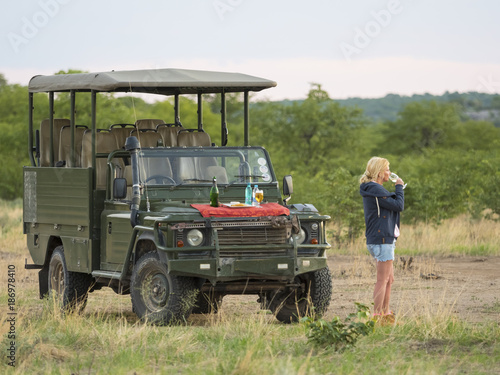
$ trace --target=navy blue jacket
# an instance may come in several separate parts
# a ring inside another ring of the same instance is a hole
[[[396,223],[400,229],[400,214],[404,209],[404,194],[402,185],[396,185],[396,192],[390,192],[381,185],[375,182],[369,182],[360,184],[360,193],[363,197],[363,201],[366,230],[365,234],[366,236],[367,244],[393,244],[395,237],[394,231]]]

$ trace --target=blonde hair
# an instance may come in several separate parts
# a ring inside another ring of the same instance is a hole
[[[373,157],[368,161],[366,169],[364,173],[359,180],[360,184],[369,182],[373,181],[375,182],[380,175],[384,173],[384,172],[389,166],[389,162],[387,159],[378,157]]]

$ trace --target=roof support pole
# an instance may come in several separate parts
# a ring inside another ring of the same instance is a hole
[[[227,145],[228,137],[228,132],[226,120],[226,98],[224,89],[222,89],[221,96],[221,143],[222,147]]]
[[[36,166],[35,158],[34,157],[33,153],[34,149],[33,144],[33,108],[34,110],[33,101],[33,93],[29,93],[29,139],[28,143],[29,151],[29,155],[31,163],[32,166]]]
[[[96,101],[97,93],[95,90],[91,90],[91,121],[92,131],[91,135],[92,141],[92,157],[93,179],[93,189],[96,189],[96,175],[97,177],[96,170],[96,132],[97,128],[96,121]]]
[[[180,125],[181,124],[180,119],[180,115],[179,98],[179,94],[176,94],[174,98],[174,111],[175,119],[174,121],[176,125]]]
[[[202,122],[203,118],[203,113],[202,96],[202,92],[200,91],[198,91],[197,96],[198,112],[197,110],[198,116],[198,129],[199,131],[203,131],[203,126]]]
[[[249,92],[245,90],[244,95],[244,146],[249,146]]]
[[[54,134],[54,92],[49,92],[49,134],[50,140],[49,145],[50,143],[49,158],[49,165],[50,167],[54,167]]]
[[[76,113],[75,110],[75,103],[76,95],[75,90],[70,90],[70,120],[71,132],[70,136],[71,140],[70,154],[69,167],[74,167],[76,163],[75,158],[75,127],[76,129],[75,120]]]

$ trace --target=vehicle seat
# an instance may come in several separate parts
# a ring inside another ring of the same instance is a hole
[[[66,167],[69,167],[70,161],[72,144],[71,143],[71,126],[66,125],[62,127],[60,133],[59,150],[58,161],[65,161]],[[81,167],[81,163],[82,141],[84,132],[89,128],[84,125],[76,125],[74,133],[75,151],[75,164],[71,167]]]
[[[50,166],[50,123],[49,119],[43,119],[40,125],[40,166],[45,167]],[[59,147],[60,133],[63,126],[70,126],[70,119],[54,118],[53,121],[53,142],[54,162],[54,166],[58,160],[59,154]]]
[[[97,129],[96,134],[96,153],[104,153],[108,154],[113,151],[119,149],[116,138],[109,129]],[[82,157],[81,164],[83,168],[87,168],[92,167],[92,132],[90,128],[84,132],[82,143]],[[107,158],[96,158],[96,189],[105,189],[106,187]],[[119,177],[123,172],[121,172],[124,168],[121,160],[115,163],[116,168],[115,171],[115,175],[111,177],[113,178]]]
[[[157,132],[162,136],[164,143],[164,147],[178,147],[178,133],[184,129],[182,126],[174,124],[159,124],[156,128]]]
[[[156,129],[157,125],[166,123],[162,120],[160,119],[140,119],[135,122],[135,127],[138,129]]]
[[[163,176],[173,178],[172,168],[170,163],[167,158],[163,157],[164,158],[148,158],[140,159],[139,170],[142,182],[146,182],[150,178],[153,176]],[[156,179],[158,184],[162,184],[161,179]]]
[[[208,133],[191,129],[184,129],[179,132],[177,137],[178,147],[186,147],[207,146],[211,146],[211,139]]]
[[[114,124],[109,127],[111,131],[115,136],[117,140],[117,143],[120,148],[123,148],[125,144],[126,138],[130,136],[130,132],[135,129],[136,129],[135,125],[131,124]]]
[[[132,166],[130,165],[125,165],[123,174],[123,178],[127,179],[126,180],[127,189],[127,193],[126,200],[129,200],[129,202],[132,198],[132,187],[133,183],[132,172]]]
[[[130,136],[134,136],[138,138],[141,148],[145,148],[156,147],[158,146],[158,142],[160,139],[163,145],[163,139],[161,135],[154,129],[135,129],[131,131]]]
[[[212,180],[213,177],[216,177],[217,181],[217,183],[224,184],[228,184],[228,180],[227,173],[225,168],[221,166],[217,166],[213,165],[208,167],[204,170],[204,179],[207,180]]]

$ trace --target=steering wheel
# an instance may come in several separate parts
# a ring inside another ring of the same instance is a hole
[[[147,183],[152,180],[155,180],[156,183],[163,182],[161,181],[166,181],[170,182],[171,185],[175,185],[176,183],[174,179],[168,176],[165,176],[160,174],[156,174],[151,176],[146,179],[145,183]],[[165,183],[161,183],[162,185]]]

